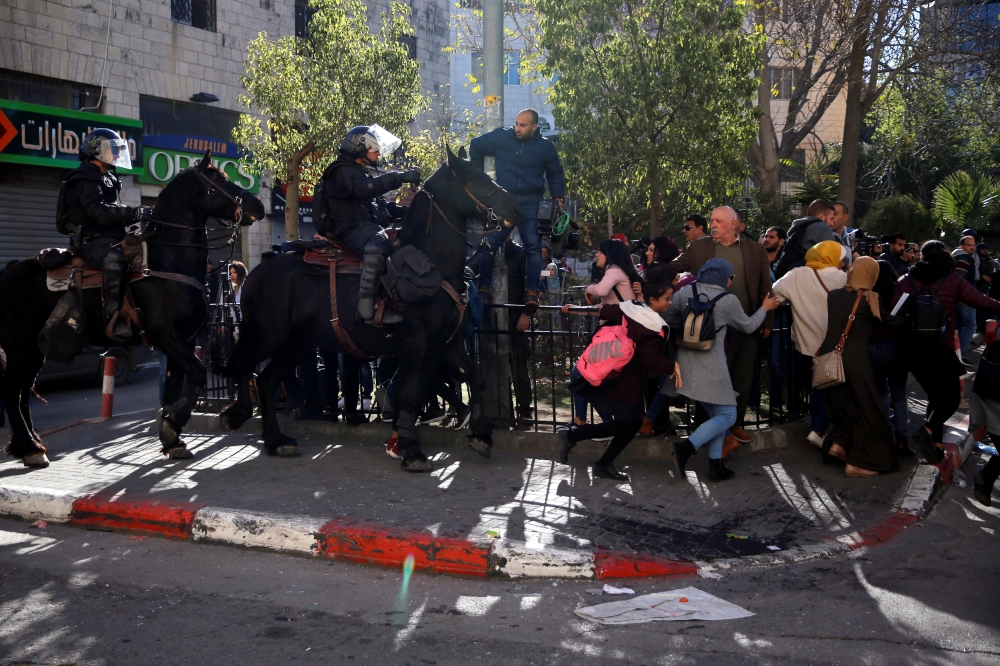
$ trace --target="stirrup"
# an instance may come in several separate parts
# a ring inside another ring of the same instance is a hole
[[[133,336],[133,332],[130,326],[123,321],[119,322],[121,310],[117,310],[113,315],[107,325],[105,331],[106,336],[111,339],[118,342],[123,342],[127,341]],[[116,332],[115,326],[120,323],[124,327],[121,332]],[[125,331],[127,328],[127,334]]]

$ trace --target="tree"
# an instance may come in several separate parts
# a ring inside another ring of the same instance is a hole
[[[258,173],[265,170],[281,175],[287,189],[285,223],[287,240],[298,239],[298,196],[315,182],[336,153],[336,146],[351,127],[376,123],[405,138],[407,125],[423,108],[418,63],[411,59],[403,38],[415,32],[408,19],[410,8],[393,1],[388,14],[382,13],[379,33],[369,31],[367,9],[360,0],[309,0],[314,13],[308,23],[308,38],[284,37],[272,42],[264,32],[249,43],[244,76],[240,79],[247,91],[239,99],[246,112],[234,132],[234,140],[246,149],[248,165]]]
[[[426,177],[447,160],[447,149],[457,152],[460,146],[465,146],[482,131],[482,116],[474,114],[471,109],[456,110],[452,102],[447,86],[442,86],[442,92],[435,94],[431,94],[424,128],[409,136],[404,146],[408,158],[416,163],[422,174]]]
[[[693,202],[722,199],[741,190],[746,169],[743,155],[756,134],[756,110],[743,103],[756,92],[758,82],[752,75],[762,40],[761,35],[744,33],[745,3],[717,3],[705,0],[580,0],[569,4],[559,0],[538,0],[548,71],[560,73],[551,97],[558,125],[564,129],[564,156],[572,187],[596,209],[623,215],[637,195],[648,211],[651,235],[661,233],[662,201]]]
[[[846,81],[847,91],[838,198],[853,208],[861,150],[861,135],[864,119],[884,93],[902,77],[910,75],[919,76],[924,70],[944,66],[957,74],[984,66],[985,72],[995,69],[999,52],[996,26],[991,24],[990,3],[980,0],[951,3],[926,3],[922,0],[859,0],[853,5],[847,5],[844,15],[850,30],[850,55]]]
[[[760,81],[755,98],[760,109],[758,137],[746,154],[754,180],[763,193],[779,192],[782,166],[792,159],[795,152],[815,131],[816,126],[842,91],[846,77],[848,32],[842,28],[838,19],[842,10],[843,0],[816,0],[812,2],[792,2],[788,0],[767,0],[753,4],[751,27],[757,32],[766,36],[766,46],[761,49],[756,74]],[[777,100],[787,100],[787,106],[782,109]]]
[[[934,212],[938,219],[942,229],[954,233],[971,226],[979,226],[1000,204],[1000,183],[987,174],[979,174],[974,177],[963,171],[956,171],[944,179],[936,189],[934,195]]]

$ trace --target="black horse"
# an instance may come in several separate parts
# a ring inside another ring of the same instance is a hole
[[[240,291],[243,316],[239,339],[222,373],[237,377],[238,400],[223,411],[222,422],[225,428],[236,429],[252,415],[248,384],[256,365],[270,358],[258,381],[266,453],[290,458],[299,455],[296,441],[281,432],[275,414],[273,397],[281,376],[291,371],[308,349],[318,348],[347,353],[333,331],[329,279],[305,271],[301,255],[289,252],[264,262],[251,272]],[[371,357],[397,355],[399,360],[400,414],[398,423],[403,467],[409,471],[426,471],[432,467],[417,443],[414,422],[429,380],[441,366],[472,386],[472,441],[482,454],[491,443],[492,426],[481,410],[484,386],[457,332],[463,322],[455,302],[443,289],[428,300],[406,305],[403,323],[393,326],[390,337],[357,318],[358,276],[344,275],[337,277],[338,312],[343,326],[360,351]],[[463,275],[467,245],[466,220],[487,211],[493,219],[517,226],[523,218],[517,199],[491,181],[487,175],[448,150],[448,160],[425,182],[424,191],[415,195],[398,236],[401,245],[413,245],[426,254],[457,293],[464,293]]]
[[[208,306],[204,287],[209,246],[207,220],[213,216],[231,228],[249,225],[267,213],[261,201],[227,179],[224,173],[211,165],[211,156],[208,151],[200,163],[179,173],[159,194],[149,231],[143,236],[148,248],[148,267],[151,273],[170,273],[175,277],[147,277],[131,283],[130,289],[148,342],[165,353],[168,359],[168,375],[159,432],[163,452],[171,458],[191,458],[179,436],[206,381],[206,369],[194,352],[195,337],[207,320]],[[47,290],[45,270],[36,259],[25,259],[0,275],[0,347],[7,353],[6,369],[0,367],[0,395],[10,420],[11,439],[6,452],[29,466],[46,466],[45,447],[33,427],[29,407],[30,392],[44,359],[36,339],[63,294]],[[91,344],[103,346],[114,344],[105,336],[100,289],[86,289],[83,296]],[[142,344],[138,335],[131,343]]]

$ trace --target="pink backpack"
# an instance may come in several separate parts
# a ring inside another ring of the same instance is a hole
[[[622,324],[603,326],[597,330],[591,342],[585,350],[578,361],[576,367],[582,377],[593,386],[597,386],[607,379],[617,377],[621,370],[632,360],[635,349],[635,343],[628,337],[627,328],[627,321],[623,317]]]

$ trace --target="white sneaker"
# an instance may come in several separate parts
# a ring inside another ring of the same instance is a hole
[[[807,440],[819,448],[823,447],[825,437],[822,435],[814,431],[810,431],[809,435],[807,436]]]
[[[345,406],[345,400],[343,396],[341,396],[338,401],[337,405],[339,410],[344,410]]]
[[[363,411],[368,411],[371,409],[371,405],[372,403],[371,399],[365,398],[366,399],[362,399],[362,407]]]

